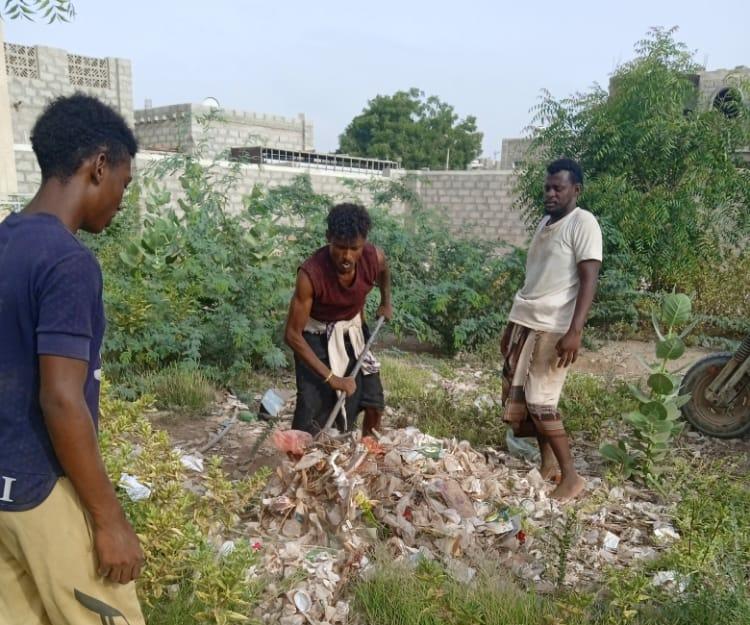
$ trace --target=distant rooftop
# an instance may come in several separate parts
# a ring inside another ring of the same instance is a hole
[[[377,173],[384,175],[386,171],[393,169],[400,169],[400,163],[395,161],[359,157],[340,154],[333,154],[273,148],[256,146],[257,147],[248,147],[232,148],[230,154],[232,159],[253,164],[268,164],[300,166],[331,170],[367,173]]]

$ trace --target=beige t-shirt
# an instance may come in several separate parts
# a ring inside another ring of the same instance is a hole
[[[524,287],[516,294],[509,318],[513,322],[537,330],[560,333],[567,332],[573,317],[579,286],[577,263],[587,260],[602,260],[602,235],[597,219],[589,212],[578,207],[564,218],[548,226],[549,216],[543,218],[533,237],[528,252]]]

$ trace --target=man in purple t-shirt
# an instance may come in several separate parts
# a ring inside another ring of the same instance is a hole
[[[96,257],[75,237],[76,231],[103,232],[117,212],[125,189],[131,180],[131,161],[138,147],[132,132],[119,114],[93,97],[78,94],[53,100],[34,125],[31,140],[42,174],[42,184],[24,211],[8,216],[0,225],[0,606],[2,622],[20,623],[144,623],[133,583],[144,562],[139,541],[123,512],[103,465],[97,441],[100,352],[105,322],[102,301],[102,276]]]

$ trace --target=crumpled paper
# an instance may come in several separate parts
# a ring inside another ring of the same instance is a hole
[[[122,472],[118,485],[124,489],[131,500],[135,502],[148,499],[151,494],[151,490],[149,486],[140,482],[135,476]]]
[[[263,493],[260,519],[248,531],[263,538],[263,563],[257,568],[275,580],[269,591],[270,600],[258,608],[253,616],[265,623],[347,624],[348,604],[340,597],[344,584],[354,576],[364,574],[371,566],[366,555],[374,544],[383,544],[393,557],[414,564],[422,558],[440,559],[457,578],[468,582],[489,559],[530,585],[544,589],[557,579],[555,547],[566,522],[566,508],[547,496],[556,485],[547,481],[526,461],[496,450],[477,451],[467,441],[439,440],[411,427],[389,431],[373,440],[360,440],[357,434],[336,439],[324,436],[307,447],[301,457],[282,461]],[[658,535],[674,536],[668,529],[655,533],[653,529],[669,527],[670,508],[639,497],[638,492],[620,487],[608,489],[599,478],[589,477],[587,498],[582,505],[572,540],[564,580],[568,585],[595,584],[609,565],[653,558],[665,547]],[[275,585],[303,570],[306,578],[288,592],[274,594]]]

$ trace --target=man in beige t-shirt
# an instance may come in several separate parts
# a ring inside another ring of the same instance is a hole
[[[541,474],[548,479],[557,475],[556,464],[560,466],[560,483],[551,496],[562,500],[574,498],[584,489],[585,481],[575,471],[569,443],[557,406],[569,365],[575,362],[580,348],[583,328],[593,300],[602,259],[602,235],[595,216],[576,205],[582,189],[583,177],[580,165],[569,159],[559,159],[548,166],[544,192],[545,214],[532,239],[528,252],[524,287],[516,294],[501,345],[504,358],[503,379],[504,420],[509,423],[517,436],[537,436],[542,457]]]

